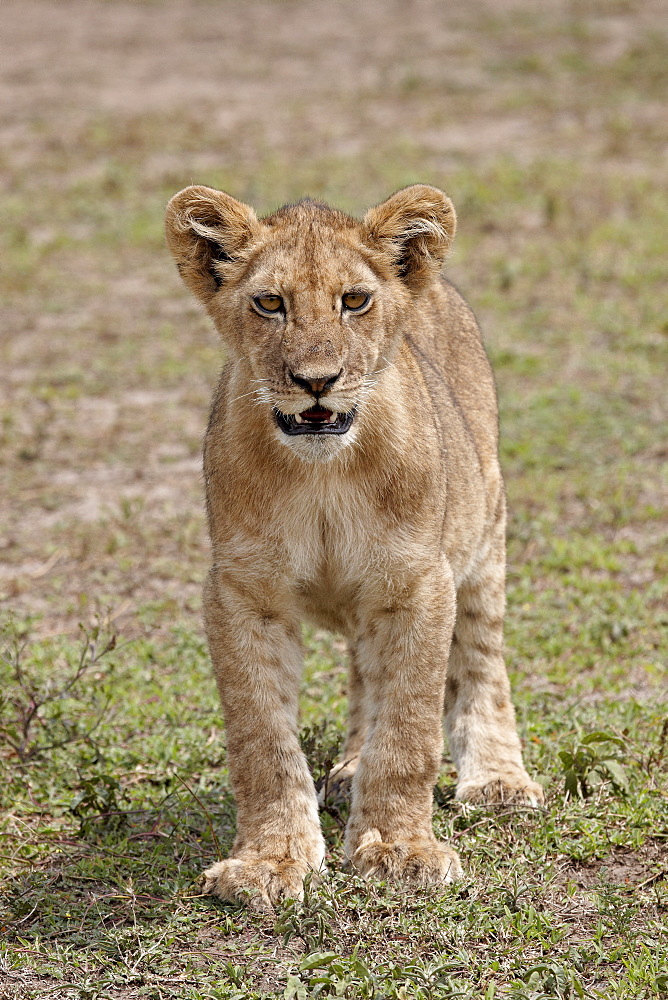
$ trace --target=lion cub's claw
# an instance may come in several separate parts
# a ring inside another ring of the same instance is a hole
[[[454,850],[436,841],[394,842],[387,843],[382,841],[379,831],[374,829],[364,833],[351,859],[353,867],[364,877],[384,880],[401,881],[410,885],[424,887],[452,883],[463,875],[458,855]]]
[[[309,870],[305,863],[290,858],[280,859],[258,859],[246,860],[231,858],[217,862],[204,872],[199,879],[203,894],[210,894],[231,902],[243,903],[260,912],[272,912],[274,904],[290,898],[302,899],[304,878]]]

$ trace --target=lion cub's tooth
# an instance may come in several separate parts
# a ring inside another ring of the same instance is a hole
[[[336,411],[331,411],[329,418],[328,416],[328,421],[329,423],[333,423],[337,420],[338,414]]]
[[[294,414],[295,420],[298,424],[302,424],[304,422],[303,419],[299,413],[295,413],[297,414]]]

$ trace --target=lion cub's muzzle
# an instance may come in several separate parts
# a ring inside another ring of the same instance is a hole
[[[275,411],[275,416],[278,426],[282,432],[288,435],[311,434],[344,434],[351,428],[355,414],[355,409],[344,413],[329,410],[317,403],[313,407],[300,413],[294,414],[285,414],[278,410]]]
[[[315,397],[315,404],[298,413],[287,414],[277,409],[275,413],[277,423],[281,431],[288,435],[313,434],[344,434],[350,429],[355,415],[355,407],[346,412],[334,410],[321,405],[320,394],[329,392],[343,373],[343,367],[338,372],[326,375],[316,375],[301,372],[297,373],[288,368],[287,373],[289,380]]]

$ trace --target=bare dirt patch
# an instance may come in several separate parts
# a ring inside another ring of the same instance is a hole
[[[614,849],[609,856],[602,860],[579,863],[572,863],[561,872],[561,880],[574,882],[580,889],[590,889],[606,884],[617,886],[646,886],[654,882],[668,877],[668,847],[663,843],[648,841],[640,850]]]

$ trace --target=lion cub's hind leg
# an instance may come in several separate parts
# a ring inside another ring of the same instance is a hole
[[[536,806],[543,802],[543,789],[531,779],[524,768],[503,654],[503,621],[505,606],[505,520],[502,510],[487,559],[470,578],[461,584],[457,593],[457,614],[446,679],[445,718],[451,754],[458,771],[457,798],[464,801],[495,804],[515,802]]]
[[[359,757],[366,735],[367,728],[364,704],[364,685],[359,666],[355,645],[350,643],[349,650],[348,691],[348,730],[341,759],[332,769],[325,784],[321,788],[319,794],[319,802],[322,806],[327,801],[338,803],[350,797],[352,779],[359,762]]]

